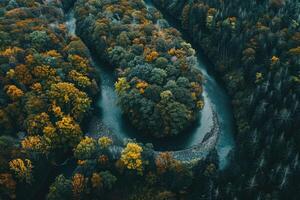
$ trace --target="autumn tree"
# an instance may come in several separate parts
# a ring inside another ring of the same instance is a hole
[[[131,143],[131,142],[127,144],[125,148],[122,152],[121,159],[120,159],[122,163],[126,166],[127,169],[132,170],[136,170],[140,173],[142,173],[143,169],[142,153],[143,149],[142,147],[135,143]]]

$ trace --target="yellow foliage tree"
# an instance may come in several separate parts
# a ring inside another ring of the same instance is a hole
[[[47,113],[43,112],[36,115],[29,116],[26,121],[26,128],[27,132],[31,135],[38,135],[42,133],[43,133],[43,129],[48,126],[52,126],[52,124],[50,120],[50,116]]]
[[[98,140],[98,144],[99,144],[101,148],[106,148],[112,144],[114,142],[108,137],[103,136],[105,137],[100,137]]]
[[[33,167],[31,161],[29,159],[25,159],[25,161],[21,160],[23,159],[18,158],[10,161],[9,164],[10,169],[16,174],[17,178],[21,180],[21,181],[25,181],[26,183],[30,183],[32,179],[32,169]]]
[[[14,85],[9,85],[5,88],[7,88],[6,91],[7,95],[13,100],[17,100],[21,98],[24,94],[24,92],[16,86]]]
[[[148,83],[144,81],[141,81],[136,84],[136,88],[139,89],[140,93],[143,94],[144,94],[145,90],[149,85]]]
[[[41,136],[27,136],[29,137],[25,137],[21,142],[22,148],[26,150],[31,150],[39,152],[43,151],[43,147],[42,140]]]
[[[52,105],[52,111],[56,117],[62,117],[64,113],[62,111],[60,106],[57,106],[55,102],[53,102]]]
[[[133,170],[137,170],[138,172],[142,172],[143,169],[142,154],[141,154],[143,150],[142,147],[135,143],[129,142],[126,147],[122,152],[121,157],[121,161],[127,168],[128,169]]]
[[[119,94],[125,91],[130,88],[130,86],[125,77],[121,77],[123,78],[118,78],[118,80],[115,84],[115,89],[118,94]]]
[[[81,73],[80,73],[75,70],[71,70],[68,75],[71,80],[77,84],[75,85],[77,85],[84,88],[91,86],[91,83],[92,85],[90,78],[86,76]]]
[[[55,69],[50,67],[51,66],[43,65],[42,66],[38,66],[34,67],[33,72],[32,72],[34,76],[40,80],[49,79],[51,77],[56,75],[56,71]]]
[[[150,54],[146,55],[145,59],[147,62],[151,62],[156,59],[159,55],[159,53],[155,51],[152,51]]]
[[[60,107],[64,113],[69,114],[71,114],[74,119],[78,120],[82,118],[84,114],[85,113],[89,110],[91,105],[91,101],[87,94],[86,93],[81,91],[74,86],[75,85],[70,83],[64,82],[59,82],[61,83],[52,84],[50,89],[48,93],[49,98],[56,102],[56,105]]]
[[[70,63],[71,62],[73,67],[75,67],[75,71],[76,70],[82,73],[88,73],[90,70],[89,60],[78,55],[69,55],[68,59],[69,59]]]
[[[10,47],[4,50],[5,51],[0,51],[0,55],[2,56],[9,57],[13,56],[17,53],[22,51],[24,50],[18,47]]]
[[[60,120],[55,123],[56,127],[55,128],[50,126],[49,127],[50,132],[48,133],[44,131],[46,136],[50,139],[51,143],[51,146],[55,148],[62,148],[66,149],[73,148],[78,144],[81,138],[82,134],[81,128],[80,128],[79,124],[76,123],[72,117],[68,116],[65,116]]]

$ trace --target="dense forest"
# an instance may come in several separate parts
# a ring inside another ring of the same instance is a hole
[[[299,130],[300,126],[299,104],[300,98],[300,2],[296,0],[265,0],[259,1],[225,0],[71,0],[0,0],[0,199],[47,199],[51,200],[78,199],[136,200],[217,199],[300,199],[300,168],[299,164],[300,142]],[[111,112],[111,120],[125,130],[133,132],[128,135],[116,131],[104,118],[107,112]],[[120,109],[120,113],[101,108],[104,97],[115,107]],[[107,86],[112,89],[116,97],[106,95]],[[168,143],[168,150],[156,146]],[[114,83],[107,84],[107,74]],[[232,136],[234,143],[229,142]]]

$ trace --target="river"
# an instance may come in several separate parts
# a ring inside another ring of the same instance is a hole
[[[197,66],[201,71],[205,79],[203,94],[205,105],[198,119],[189,130],[177,137],[166,139],[153,139],[146,137],[141,134],[134,128],[130,124],[122,114],[121,110],[117,105],[117,96],[114,90],[114,85],[116,78],[115,73],[109,67],[105,67],[102,62],[98,60],[96,54],[92,54],[93,62],[95,66],[99,70],[101,78],[101,94],[97,102],[98,110],[90,122],[90,126],[89,135],[106,135],[113,134],[120,139],[131,138],[135,138],[138,142],[147,143],[151,143],[154,145],[154,149],[160,151],[173,151],[184,150],[201,143],[205,135],[212,129],[213,124],[213,113],[216,112],[220,125],[220,133],[216,148],[217,149],[220,161],[220,167],[223,168],[226,166],[228,159],[228,155],[230,151],[234,146],[233,136],[234,130],[233,114],[231,107],[230,100],[224,89],[219,82],[217,82],[213,75],[209,74],[206,70],[212,68],[209,64],[205,62],[202,56],[197,56]],[[74,35],[76,28],[76,22],[73,11],[69,11],[66,24],[69,30],[70,34]],[[148,8],[152,7],[152,5],[148,3]],[[107,132],[99,133],[99,130]]]

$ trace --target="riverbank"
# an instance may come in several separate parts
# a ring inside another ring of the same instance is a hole
[[[211,144],[210,149],[216,145],[220,156],[220,161],[221,167],[226,166],[226,159],[230,150],[232,149],[232,137],[233,129],[231,111],[227,106],[230,105],[229,101],[225,94],[225,92],[211,76],[206,71],[206,64],[202,61],[196,61],[198,67],[202,72],[206,80],[203,93],[205,104],[201,115],[193,127],[182,137],[172,138],[165,141],[159,140],[159,141],[140,136],[137,130],[130,126],[122,116],[122,112],[117,106],[117,96],[114,90],[114,84],[116,80],[114,75],[114,71],[102,66],[99,60],[94,62],[94,64],[101,72],[102,86],[101,90],[102,92],[98,104],[98,116],[94,116],[90,124],[89,136],[109,136],[122,143],[122,140],[126,138],[136,138],[138,142],[147,143],[153,143],[156,150],[162,150],[166,151],[177,152],[182,155],[184,154],[178,152],[193,152],[193,147],[198,147],[195,149],[202,149],[202,140],[213,131],[214,133],[212,138],[218,138],[214,134],[219,134],[222,139],[217,142],[209,143]],[[214,109],[218,110],[218,114],[214,117],[213,110]],[[193,160],[196,156],[191,156],[189,160]],[[221,120],[213,120],[219,117],[221,115]],[[181,158],[181,160],[184,160],[182,156],[176,156]],[[88,45],[93,49],[95,47]],[[94,60],[97,60],[94,54]],[[203,158],[201,155],[199,159]],[[74,19],[71,20],[75,23]],[[212,96],[214,99],[210,99]]]

